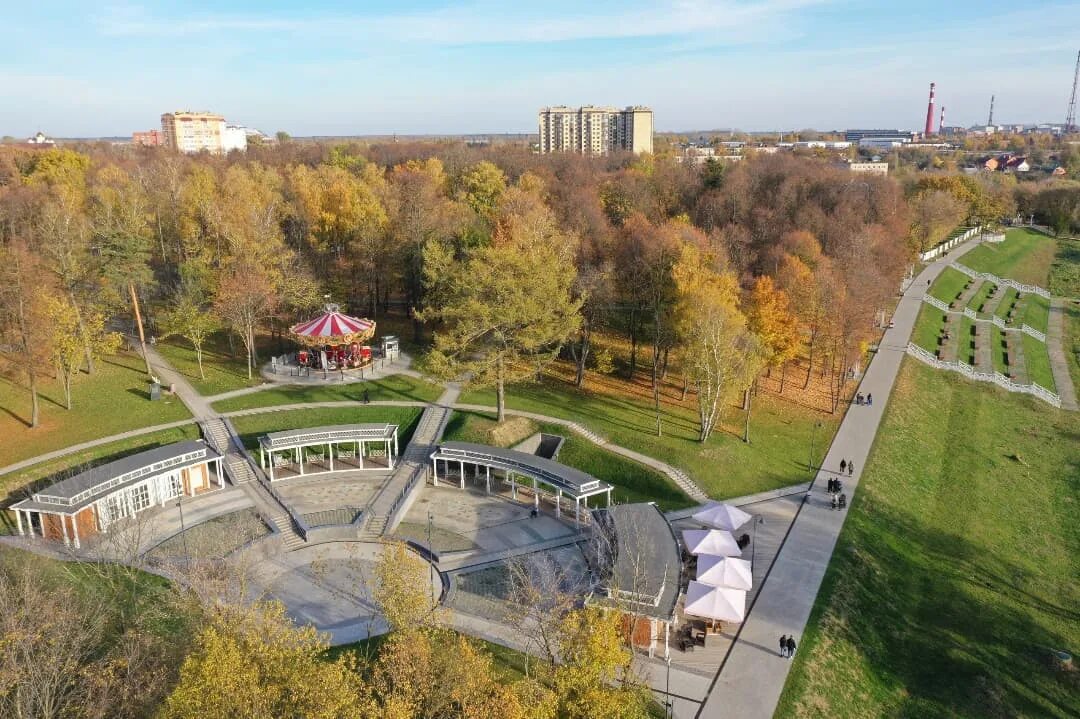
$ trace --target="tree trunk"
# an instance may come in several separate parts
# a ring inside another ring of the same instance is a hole
[[[253,333],[250,327],[246,331],[245,343],[247,352],[247,378],[252,380],[252,371],[255,359],[254,356],[254,350]]]
[[[660,379],[666,381],[668,375],[669,359],[669,348],[665,346],[663,353],[662,368],[661,370]]]
[[[745,413],[745,417],[743,439],[744,443],[750,444],[749,433],[751,410],[751,393],[749,388],[744,391],[744,396],[743,400]]]
[[[499,359],[497,367],[497,423],[502,423],[505,419],[505,399],[504,376],[502,359]]]
[[[807,374],[803,389],[807,389],[809,385],[812,373],[812,367],[814,355],[815,343],[816,345],[815,339],[816,331],[812,331],[811,334],[809,348]]]
[[[94,374],[95,370],[95,365],[92,351],[82,314],[73,292],[69,292],[69,298],[76,317],[80,334],[82,341],[87,369],[87,374]]]
[[[64,389],[66,409],[70,411],[72,408],[72,397],[71,393],[72,373],[71,371],[64,370],[62,373],[62,380]]]
[[[32,402],[31,428],[35,428],[39,426],[40,412],[39,400],[37,386],[37,374],[33,369],[29,369],[28,372],[29,385]]]
[[[787,362],[784,362],[781,368],[780,393],[782,395],[785,385]]]
[[[633,381],[636,371],[638,342],[636,316],[637,313],[636,308],[631,309],[630,318],[629,331],[631,343],[631,352],[629,370],[629,380]]]
[[[200,379],[205,380],[205,376],[202,359],[202,354],[201,343],[199,344],[195,344],[195,348],[197,357],[197,362],[200,374]]]

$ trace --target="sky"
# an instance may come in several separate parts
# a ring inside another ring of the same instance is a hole
[[[968,125],[986,122],[990,95],[996,95],[996,122],[1063,122],[1080,42],[1080,3],[1002,0],[690,0],[490,1],[486,0],[214,1],[124,3],[0,0],[0,135],[28,136],[39,130],[58,137],[119,136],[158,127],[161,113],[181,109],[216,111],[235,123],[294,135],[535,133],[537,109],[547,105],[646,105],[653,108],[657,131],[819,129],[858,127],[922,129],[929,82],[937,82],[938,106],[946,105],[946,124]]]

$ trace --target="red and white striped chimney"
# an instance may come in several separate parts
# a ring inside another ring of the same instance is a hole
[[[928,137],[934,134],[934,120],[935,98],[935,84],[933,81],[930,85],[930,91],[925,124],[924,135]]]

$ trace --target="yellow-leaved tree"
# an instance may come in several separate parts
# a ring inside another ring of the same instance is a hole
[[[772,278],[766,275],[757,278],[749,293],[746,304],[746,315],[749,329],[760,339],[766,356],[766,366],[770,369],[781,368],[785,372],[787,363],[798,356],[801,344],[798,320],[791,308],[790,298],[786,292],[775,284]],[[781,380],[781,393],[783,390],[783,374]]]
[[[568,719],[643,719],[649,716],[650,693],[633,670],[633,653],[625,644],[620,628],[621,618],[618,613],[587,607],[570,611],[563,619],[560,634],[561,663],[554,669],[553,682],[558,704],[558,716]]]
[[[723,404],[750,385],[762,364],[761,342],[747,328],[746,319],[739,309],[738,283],[733,274],[716,269],[716,260],[707,252],[703,252],[693,245],[686,244],[672,272],[677,288],[676,326],[684,350],[686,371],[692,385],[696,388],[699,419],[699,441],[706,441],[714,428]]]
[[[46,292],[40,297],[47,322],[48,341],[47,346],[63,387],[66,409],[72,409],[72,380],[79,371],[84,358],[91,361],[105,355],[116,354],[122,343],[122,338],[118,333],[106,331],[104,316],[95,308],[89,307],[84,310],[81,316],[76,307],[64,294]]]
[[[364,715],[365,696],[359,676],[347,655],[330,662],[323,655],[329,645],[313,627],[297,628],[291,623],[280,603],[270,602],[241,607],[216,607],[209,622],[196,638],[194,649],[183,662],[178,683],[159,710],[159,719],[262,719],[268,717],[304,717],[308,719],[344,719]]]

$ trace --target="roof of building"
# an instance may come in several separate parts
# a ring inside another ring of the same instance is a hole
[[[510,449],[505,449],[486,445],[453,441],[440,442],[439,448],[435,455],[445,459],[457,455],[469,461],[492,459],[495,464],[508,467],[537,478],[554,485],[577,496],[605,491],[611,486],[589,474],[577,469],[543,457]]]
[[[603,511],[610,520],[614,536],[614,558],[609,575],[605,581],[606,596],[593,596],[593,603],[607,604],[669,622],[674,615],[679,593],[682,558],[677,538],[666,518],[656,505],[639,503],[618,505]]]
[[[380,423],[365,423],[327,426],[283,431],[268,433],[258,439],[263,448],[272,449],[340,441],[371,440],[385,440],[394,438],[399,425]]]
[[[134,484],[150,476],[155,476],[167,471],[191,466],[213,460],[221,456],[218,452],[201,440],[190,440],[148,450],[124,457],[92,468],[33,493],[32,497],[12,506],[22,509],[69,513],[77,511],[105,495]]]

